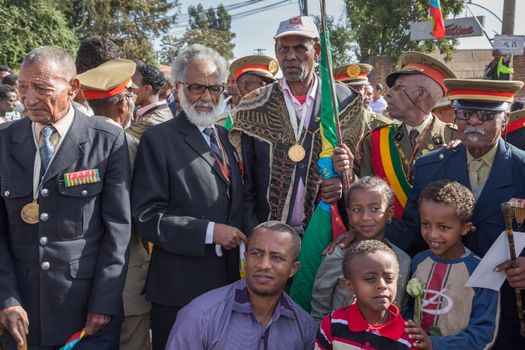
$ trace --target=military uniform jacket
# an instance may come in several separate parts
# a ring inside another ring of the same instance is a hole
[[[458,132],[451,125],[441,122],[435,115],[426,129],[422,132],[414,150],[410,143],[408,130],[404,123],[387,125],[375,130],[364,139],[362,146],[362,156],[360,164],[360,176],[377,176],[383,178],[393,189],[395,196],[394,200],[395,218],[400,218],[407,200],[408,193],[411,187],[413,178],[413,167],[417,158],[433,150],[440,148],[456,138]]]
[[[123,130],[106,122],[90,118],[75,109],[74,119],[44,178],[38,201],[40,206],[40,223],[28,224],[22,221],[20,213],[23,206],[32,201],[33,168],[36,151],[30,118],[19,120],[0,130],[0,309],[20,305],[28,312],[30,325],[28,340],[29,344],[48,346],[63,345],[70,336],[84,327],[87,311],[111,315],[113,320],[101,332],[109,331],[116,328],[122,320],[122,293],[127,267],[127,254],[131,231],[130,222],[129,186],[130,168],[128,151]],[[66,188],[64,174],[88,169],[98,169],[101,181]]]
[[[500,207],[502,203],[513,198],[525,198],[525,153],[500,139],[493,165],[480,196],[475,205],[472,222],[476,228],[464,237],[463,243],[477,255],[483,257],[500,233],[506,229]],[[414,185],[405,208],[402,220],[392,222],[387,228],[386,236],[393,243],[410,254],[414,254],[427,248],[420,234],[420,223],[418,205],[418,198],[425,186],[431,182],[442,179],[450,179],[470,188],[470,184],[468,172],[466,148],[463,144],[454,149],[442,149],[428,154],[420,158],[416,162],[414,173]],[[510,343],[525,345],[525,339],[518,336],[518,322],[514,292],[505,281],[501,290],[501,318],[497,342],[506,340]],[[523,347],[503,347],[497,349],[523,349]],[[505,332],[510,332],[504,336]]]
[[[241,174],[233,148],[228,142],[227,131],[221,127],[217,127],[217,134],[225,150],[230,166],[231,174],[229,182],[224,177],[209,146],[198,128],[190,122],[182,111],[175,118],[151,128],[144,133],[140,142],[134,171],[132,197],[132,215],[136,229],[144,239],[154,244],[146,284],[146,295],[149,300],[158,304],[177,307],[184,306],[194,298],[208,291],[231,283],[239,278],[239,249],[224,250],[221,257],[217,256],[214,244],[205,244],[206,230],[210,221],[220,224],[225,224],[242,229],[242,189]]]

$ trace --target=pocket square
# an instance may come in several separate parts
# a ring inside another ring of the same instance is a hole
[[[70,173],[65,173],[64,175],[65,187],[69,187],[87,184],[95,183],[100,181],[100,178],[98,169],[88,169],[84,170]]]

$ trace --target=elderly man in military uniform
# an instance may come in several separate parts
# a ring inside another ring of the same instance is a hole
[[[275,81],[275,76],[279,69],[277,61],[271,57],[263,55],[251,55],[249,56],[242,57],[232,62],[229,68],[230,75],[235,79],[236,85],[241,98],[244,96],[257,89],[272,83]],[[224,126],[227,130],[231,130],[233,123],[233,118],[231,110],[224,121]],[[220,120],[218,122],[222,124]]]
[[[74,333],[84,330],[85,336],[75,349],[118,349],[122,318],[122,293],[126,275],[131,227],[129,189],[130,170],[129,155],[123,129],[87,116],[72,106],[72,101],[79,89],[74,61],[65,50],[52,47],[41,47],[30,52],[22,63],[20,71],[20,95],[28,117],[12,123],[0,131],[0,323],[13,337],[4,336],[0,341],[4,349],[15,349],[22,341],[22,332],[29,330],[27,341],[30,350],[50,350],[62,346]],[[15,327],[20,319],[25,330]]]
[[[105,121],[120,128],[128,127],[133,116],[134,106],[132,89],[137,88],[132,79],[136,66],[135,62],[124,59],[115,59],[105,62],[97,67],[78,75],[85,98],[95,114],[94,118]],[[120,350],[146,350],[151,348],[149,329],[149,312],[151,307],[143,292],[150,258],[142,243],[140,236],[137,232],[132,232],[130,248],[129,264],[123,294],[123,302],[125,318],[123,323],[120,339]],[[130,163],[133,170],[139,140],[127,132],[126,138],[130,155]]]
[[[341,198],[342,190],[341,180],[337,177],[323,182],[320,189],[317,163],[321,147],[319,124],[321,100],[320,79],[315,73],[315,64],[320,56],[319,32],[310,17],[294,17],[281,22],[274,39],[277,60],[283,72],[284,78],[255,91],[244,97],[235,116],[235,120],[230,138],[243,158],[244,168],[245,216],[245,226],[247,233],[259,223],[268,220],[276,220],[287,223],[302,233],[311,216],[319,193],[327,203],[333,203]],[[363,133],[363,126],[359,116],[361,109],[361,98],[341,83],[336,85],[336,93],[341,112],[340,117],[344,141],[352,148],[358,143]]]
[[[448,179],[456,181],[470,188],[475,195],[476,204],[472,221],[476,229],[468,233],[463,239],[466,247],[482,258],[500,234],[505,228],[504,218],[500,209],[501,204],[513,198],[525,198],[525,152],[505,142],[500,135],[507,123],[507,113],[516,92],[523,86],[523,82],[457,79],[448,79],[444,82],[449,91],[449,97],[455,110],[459,137],[462,144],[453,149],[446,148],[427,154],[416,161],[414,172],[414,186],[409,196],[402,220],[393,222],[387,229],[387,238],[403,249],[411,251],[421,250],[425,246],[420,234],[420,222],[417,202],[420,193],[427,184],[438,179]],[[501,289],[501,308],[497,339],[493,349],[525,349],[525,338],[519,336],[519,321],[514,288],[525,288],[525,252],[517,260],[518,267],[511,267],[509,261],[493,267],[499,271],[505,271],[507,278]]]
[[[452,125],[441,122],[431,111],[446,93],[447,89],[443,82],[445,78],[452,78],[457,77],[445,64],[428,55],[417,52],[406,52],[400,58],[402,68],[388,75],[386,81],[390,89],[386,95],[388,105],[387,109],[391,117],[402,122],[384,126],[373,130],[364,140],[362,146],[362,158],[360,166],[360,176],[377,176],[386,180],[394,191],[395,217],[400,218],[407,200],[408,194],[411,188],[413,167],[415,160],[422,155],[445,145],[456,138],[457,132]],[[334,158],[334,163],[337,171],[350,166],[351,157],[339,147]]]

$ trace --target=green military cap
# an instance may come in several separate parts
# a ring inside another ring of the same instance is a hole
[[[135,73],[136,65],[134,61],[123,59],[115,59],[106,62],[77,76],[81,84],[82,93],[87,100],[108,98],[117,95],[130,88],[138,88],[131,80],[132,75]]]
[[[242,57],[232,62],[229,69],[230,74],[232,74],[236,80],[245,73],[249,73],[254,74],[273,81],[275,76],[279,69],[278,61],[271,57],[263,55],[251,55],[249,56]]]
[[[508,111],[510,105],[514,100],[515,94],[523,87],[524,83],[520,81],[485,80],[479,79],[445,79],[444,83],[449,90],[448,97],[452,102],[452,107],[456,109],[464,108],[465,109],[499,111]]]
[[[401,68],[398,70],[389,74],[386,78],[386,82],[389,87],[392,87],[400,74],[422,74],[434,80],[443,90],[446,95],[447,91],[443,81],[448,78],[457,78],[456,74],[445,64],[433,57],[423,53],[414,51],[404,52],[400,57],[400,64]]]
[[[373,70],[373,66],[369,64],[363,63],[354,63],[340,66],[335,68],[333,74],[335,80],[346,84],[352,86],[359,85],[363,85],[369,83],[368,77],[368,73]]]

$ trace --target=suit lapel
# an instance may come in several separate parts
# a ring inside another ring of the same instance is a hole
[[[31,120],[26,117],[21,123],[18,129],[18,132],[14,133],[11,153],[21,164],[22,166],[32,174],[34,170],[34,160],[36,152],[35,142],[33,137]]]
[[[76,109],[75,111],[74,118],[70,127],[53,159],[43,180],[44,182],[47,181],[66,169],[72,164],[82,157],[84,153],[83,145],[87,142],[88,138],[87,132],[88,128],[84,119],[85,117],[80,114]]]
[[[201,157],[205,160],[221,180],[227,184],[228,183],[223,174],[210,148],[199,129],[194,125],[189,122],[185,113],[181,112],[178,116],[180,124],[181,122],[180,132],[185,135],[185,142]]]
[[[512,181],[511,150],[507,148],[504,141],[500,138],[498,148],[491,171],[479,198],[477,202],[474,217],[474,224],[483,220],[499,210],[502,203],[512,198],[516,191],[516,187]]]

